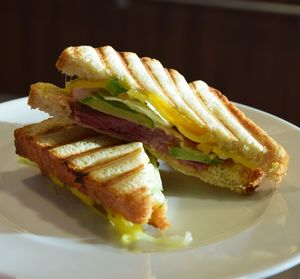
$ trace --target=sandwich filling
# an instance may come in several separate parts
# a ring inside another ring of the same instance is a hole
[[[185,174],[195,176],[208,183],[231,189],[238,192],[248,193],[251,188],[257,187],[265,176],[279,183],[286,171],[288,162],[288,156],[284,148],[253,122],[221,93],[200,80],[188,83],[178,71],[165,68],[158,60],[147,57],[140,57],[132,52],[117,52],[110,46],[95,48],[88,46],[67,47],[61,54],[56,63],[56,68],[68,77],[65,88],[59,88],[52,84],[38,83],[31,86],[28,102],[32,108],[38,108],[54,116],[66,117],[78,123],[107,134],[116,135],[116,138],[125,139],[129,136],[136,141],[143,141],[147,149],[156,157],[165,161],[175,169]],[[108,123],[105,127],[99,127],[101,121]],[[155,141],[156,136],[164,141],[160,144],[159,140]],[[130,130],[133,136],[126,133],[126,129]],[[95,115],[91,117],[86,113]]]
[[[127,90],[121,82],[113,79],[105,81],[89,81],[81,79],[75,79],[66,83],[66,91],[73,96],[73,111],[76,118],[80,123],[129,141],[142,141],[150,151],[155,150],[179,160],[182,164],[187,165],[199,170],[204,169],[211,165],[221,164],[228,160],[231,160],[248,168],[254,170],[257,164],[239,154],[227,151],[205,135],[205,131],[181,115],[180,116],[176,110],[150,94],[145,95],[133,90]]]
[[[53,118],[37,124],[26,126],[15,131],[15,142],[17,154],[38,164],[43,173],[58,180],[71,187],[75,194],[81,193],[113,212],[136,224],[150,224],[163,229],[169,226],[165,213],[167,208],[166,200],[162,192],[162,184],[157,167],[144,150],[142,143],[138,142],[127,143],[107,136],[98,134],[91,130],[70,123],[66,123],[62,120]]]

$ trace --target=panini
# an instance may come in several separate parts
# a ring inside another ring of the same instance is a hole
[[[265,177],[279,183],[286,173],[288,162],[288,155],[284,148],[253,122],[221,93],[200,80],[188,83],[182,75],[175,70],[164,68],[158,60],[138,57],[134,52],[118,52],[109,46],[94,48],[87,45],[77,47],[69,47],[62,52],[56,64],[57,68],[69,78],[64,89],[48,83],[37,83],[32,85],[29,96],[29,104],[34,108],[38,108],[52,115],[70,118],[78,124],[123,140],[143,142],[145,148],[158,158],[164,160],[177,170],[186,174],[198,177],[208,183],[242,193],[252,193],[262,182]]]
[[[167,204],[163,194],[161,180],[157,168],[153,165],[140,142],[133,142],[129,143],[103,135],[89,129],[78,126],[67,120],[52,118],[39,123],[30,125],[15,130],[15,139],[16,153],[36,163],[44,174],[64,185],[68,186],[72,192],[91,201],[92,204],[99,205],[105,209],[107,213],[120,217],[134,224],[150,224],[160,229],[166,229],[169,224],[166,217]]]

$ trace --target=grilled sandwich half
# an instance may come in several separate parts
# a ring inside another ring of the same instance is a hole
[[[61,185],[65,185],[77,196],[90,205],[100,205],[113,219],[115,224],[122,222],[122,218],[132,224],[150,224],[160,229],[166,229],[169,224],[166,217],[167,204],[162,191],[162,183],[156,166],[149,159],[140,142],[133,142],[129,143],[103,135],[89,129],[78,126],[66,120],[51,118],[40,123],[29,125],[15,130],[15,139],[16,153],[36,163],[42,172]]]
[[[204,181],[217,186],[225,187],[240,193],[251,193],[262,183],[264,177],[279,182],[286,173],[288,162],[288,155],[282,146],[248,118],[222,94],[202,81],[188,83],[182,75],[174,70],[164,68],[160,62],[154,59],[142,58],[131,52],[118,52],[109,46],[95,48],[88,46],[69,47],[62,52],[56,64],[57,68],[68,77],[64,89],[48,83],[36,83],[31,86],[29,102],[32,108],[38,108],[55,116],[69,117],[79,124],[123,140],[143,142],[145,147],[156,157],[166,161],[177,170],[186,174],[198,177]]]

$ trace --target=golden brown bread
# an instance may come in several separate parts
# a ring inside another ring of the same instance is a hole
[[[31,84],[30,91],[28,100],[28,104],[33,108],[37,108],[45,112],[46,112],[52,116],[66,118],[70,121],[72,118],[72,111],[70,105],[71,100],[71,96],[65,93],[63,89],[49,83],[37,82],[39,83]]]
[[[67,91],[48,84],[37,84],[32,86],[29,98],[29,103],[32,107],[41,109],[53,115],[67,116],[73,118],[69,108],[65,109],[65,105],[69,102],[72,94],[72,89],[77,87],[82,88],[86,86],[84,82],[90,82],[87,87],[103,88],[109,79],[113,79],[126,89],[129,98],[145,103],[150,103],[169,124],[162,128],[171,133],[172,126],[188,140],[193,142],[199,150],[215,153],[222,159],[232,159],[221,166],[210,166],[207,170],[197,171],[181,164],[176,159],[152,149],[152,153],[159,158],[165,160],[176,169],[184,173],[198,177],[209,183],[230,189],[238,192],[247,193],[253,191],[262,181],[265,176],[277,182],[285,175],[288,163],[288,155],[282,146],[248,118],[222,94],[202,81],[188,83],[182,75],[175,70],[164,68],[159,61],[146,57],[140,58],[133,52],[118,52],[109,46],[98,48],[87,46],[67,47],[61,54],[56,64],[58,69],[63,73],[71,77],[77,77],[67,85],[71,85]],[[47,96],[48,103],[43,102],[43,86],[57,92],[52,94],[53,98]]]
[[[136,224],[151,224],[161,229],[165,229],[169,224],[166,218],[166,211],[167,207],[165,199],[161,191],[161,183],[158,175],[145,152],[141,143],[126,143],[95,132],[89,129],[77,126],[66,120],[52,118],[39,123],[26,126],[15,131],[15,139],[16,153],[37,163],[42,171],[48,176],[57,178],[61,183],[75,188],[92,199],[95,203],[103,206],[108,212],[119,215]]]
[[[136,54],[129,52],[116,52],[112,47],[108,46],[94,49],[88,46],[70,47],[62,52],[56,64],[58,69],[69,76],[76,76],[82,79],[97,80],[112,78],[119,80],[128,89],[138,90],[140,95],[146,95],[153,94],[168,104],[181,114],[186,116],[185,120],[188,125],[203,132],[198,142],[215,143],[224,150],[229,153],[233,151],[237,153],[237,157],[241,156],[258,166],[272,179],[279,181],[286,171],[288,160],[288,156],[284,149],[248,118],[233,104],[228,101],[226,97],[216,90],[207,86],[203,81],[197,81],[188,85],[183,76],[174,70],[163,68],[159,61],[149,58],[139,58]],[[185,130],[188,126],[182,127],[177,123],[173,123],[179,129]],[[229,118],[219,111],[227,113]]]
[[[270,177],[276,182],[280,182],[282,178],[286,173],[289,157],[284,148],[279,144],[262,129],[257,125],[250,119],[239,109],[215,88],[209,87],[210,92],[215,95],[230,112],[238,121],[244,129],[245,128],[255,139],[259,139],[260,144],[266,149],[266,153],[260,154],[261,156],[258,155],[255,159],[257,161],[257,165],[261,167],[262,170],[266,172],[266,176]],[[190,86],[194,86],[193,82]]]
[[[222,165],[212,166],[201,171],[196,170],[188,165],[183,165],[180,161],[165,154],[159,153],[155,150],[146,146],[154,156],[167,162],[175,169],[179,170],[185,174],[197,177],[208,183],[222,187],[228,188],[236,192],[247,194],[255,191],[255,190],[261,183],[265,175],[261,170],[257,169],[253,171],[239,164],[235,164],[231,162]],[[43,102],[44,83],[38,83],[31,86],[31,92],[29,96],[29,103],[33,108],[33,104],[37,103],[39,108],[53,116],[57,115],[63,116],[63,113],[66,111],[65,120],[73,116],[68,113],[70,107],[66,110],[63,108],[59,111],[55,104],[57,103],[54,97],[50,101],[46,98],[47,102]],[[53,86],[53,90],[57,90],[57,94],[53,94],[55,96],[59,96],[59,101],[63,97],[58,93],[62,91],[60,88]],[[72,122],[72,117],[67,121]],[[64,95],[66,99],[70,98],[66,95]],[[46,87],[51,86],[46,83]],[[36,97],[40,101],[36,102]]]
[[[251,170],[239,164],[234,163],[229,161],[224,164],[220,165],[212,165],[205,169],[200,171],[186,165],[182,165],[180,161],[166,155],[157,153],[154,149],[150,149],[151,153],[156,157],[160,158],[165,161],[176,170],[180,170],[181,173],[199,178],[203,181],[209,184],[229,189],[234,192],[242,194],[250,194],[255,192],[256,188],[260,186],[266,175],[259,169]]]

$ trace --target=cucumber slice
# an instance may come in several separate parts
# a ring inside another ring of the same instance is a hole
[[[198,162],[206,164],[216,164],[223,163],[223,160],[216,158],[216,156],[211,154],[207,154],[203,152],[196,150],[188,149],[177,147],[170,147],[169,150],[169,154],[177,159],[181,159],[186,160]]]
[[[151,119],[146,116],[139,113],[131,109],[127,106],[124,104],[118,102],[112,101],[107,101],[103,99],[103,98],[99,96],[92,95],[90,96],[85,98],[79,101],[82,103],[94,109],[105,113],[119,118],[125,119],[132,122],[146,126],[150,128],[154,128],[154,123]]]
[[[110,93],[112,94],[110,95],[116,96],[122,93],[128,91],[120,85],[117,81],[113,79],[109,79],[106,84],[106,85],[105,89]]]

